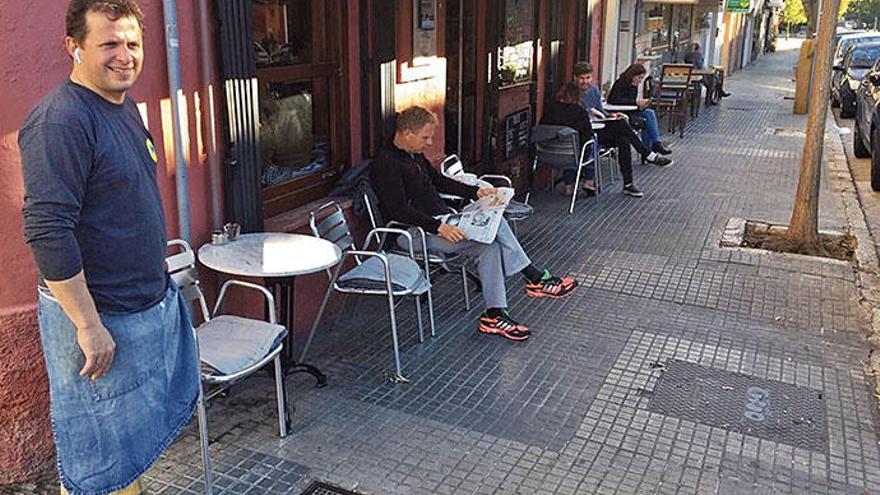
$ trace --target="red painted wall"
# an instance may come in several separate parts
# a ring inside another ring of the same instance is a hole
[[[47,384],[39,341],[35,312],[37,271],[22,237],[22,185],[17,137],[19,126],[36,103],[70,74],[70,62],[63,47],[65,0],[0,0],[0,108],[0,215],[0,226],[5,235],[0,238],[0,264],[3,268],[3,280],[0,284],[0,357],[0,424],[0,486],[29,479],[54,467],[54,453],[48,419]],[[150,130],[156,139],[160,157],[158,180],[161,189],[171,237],[178,235],[173,158],[169,156],[171,141],[170,117],[163,118],[163,110],[169,114],[162,4],[161,0],[140,0],[146,16],[144,72],[140,80],[130,94],[135,101],[146,105]],[[194,1],[180,1],[178,7],[180,48],[183,89],[186,97],[189,143],[188,171],[193,242],[197,246],[206,240],[211,230],[209,176],[204,156],[198,148],[195,94],[199,89],[198,19]]]

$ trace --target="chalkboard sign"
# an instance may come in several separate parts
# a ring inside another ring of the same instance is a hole
[[[530,115],[530,108],[524,108],[508,115],[505,120],[505,134],[504,139],[506,158],[510,159],[528,148],[529,142],[529,135],[531,126]]]

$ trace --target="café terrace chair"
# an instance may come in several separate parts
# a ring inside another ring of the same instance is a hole
[[[534,210],[531,206],[515,200],[511,200],[504,212],[504,217],[510,224],[515,234],[517,222],[528,219],[532,214]],[[464,166],[459,158],[455,153],[446,157],[441,163],[440,171],[446,176],[454,179],[465,174]],[[495,187],[504,187],[513,188],[513,183],[509,176],[498,174],[485,174],[476,178],[488,183]],[[448,201],[454,202],[460,208],[463,204],[463,199],[457,196],[441,194],[441,197]]]
[[[342,260],[333,270],[327,269],[329,284],[301,355],[300,362],[304,361],[308,350],[325,311],[330,296],[334,291],[343,294],[386,296],[388,304],[396,372],[391,378],[391,382],[404,383],[410,381],[402,375],[395,308],[395,297],[413,296],[415,300],[420,343],[424,341],[421,295],[427,295],[431,337],[435,335],[433,304],[428,263],[425,259],[423,267],[419,266],[414,253],[412,235],[405,230],[385,227],[372,229],[367,235],[362,250],[357,250],[342,209],[336,202],[330,202],[309,213],[309,226],[314,236],[334,243],[342,252]],[[409,243],[406,256],[381,250],[382,238],[386,233],[405,237]],[[350,269],[342,273],[346,258],[353,258],[355,265]],[[368,249],[374,241],[378,247],[375,251]],[[423,236],[421,249],[426,250]]]
[[[447,273],[459,271],[461,275],[464,301],[466,311],[470,311],[470,302],[468,280],[470,275],[464,262],[465,258],[461,253],[444,253],[436,251],[430,251],[426,248],[414,254],[417,261],[427,260],[431,275],[440,270]],[[378,204],[374,201],[375,196],[368,181],[364,180],[362,184],[363,201],[373,229],[379,228],[382,222]],[[413,228],[420,239],[424,241],[426,235],[423,228],[406,225],[400,222],[390,221],[384,227],[406,229]],[[395,239],[389,237],[387,251],[400,254],[405,252],[395,244]],[[453,264],[460,264],[459,268],[453,268]],[[479,284],[479,279],[475,278],[474,283]],[[426,242],[421,243],[426,246]],[[427,252],[427,256],[422,255]]]
[[[199,398],[197,408],[201,452],[205,477],[205,494],[213,494],[206,405],[207,401],[223,392],[231,386],[273,362],[276,393],[279,435],[282,439],[288,435],[289,418],[281,359],[284,338],[287,334],[285,327],[276,323],[274,297],[266,288],[252,283],[236,280],[228,280],[222,285],[213,311],[209,312],[198,278],[195,253],[185,240],[175,239],[168,242],[169,249],[177,252],[166,257],[166,266],[172,280],[176,283],[185,299],[190,305],[197,304],[203,320],[202,324],[193,328],[200,362]],[[218,314],[231,287],[240,287],[256,291],[265,297],[268,313],[267,321],[226,314]]]
[[[693,66],[689,64],[663,64],[659,83],[654,87],[650,88],[649,92],[654,98],[652,105],[658,113],[668,115],[668,130],[673,133],[677,127],[682,138],[687,121],[689,94],[691,90],[691,82]]]
[[[575,185],[570,203],[569,214],[573,213],[578,191],[580,190],[580,180],[583,169],[591,164],[595,165],[597,161],[596,147],[594,146],[597,142],[595,135],[584,143],[579,143],[578,132],[570,127],[540,124],[532,130],[532,141],[535,147],[535,157],[533,161],[531,173],[533,177],[539,164],[544,163],[559,171],[570,169],[576,170]],[[597,185],[602,183],[600,167],[595,167],[595,181]],[[528,204],[531,191],[527,191],[525,203]]]

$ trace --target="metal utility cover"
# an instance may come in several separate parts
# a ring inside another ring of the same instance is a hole
[[[316,481],[311,483],[301,495],[359,495],[361,494],[322,482]]]
[[[826,452],[827,440],[824,400],[820,391],[776,381],[760,379],[749,375],[724,371],[683,361],[674,360],[666,363],[666,372],[662,374],[655,388],[648,406],[651,411],[802,448]]]

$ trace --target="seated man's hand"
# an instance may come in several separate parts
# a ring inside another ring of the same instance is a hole
[[[444,239],[452,243],[457,243],[461,241],[468,240],[464,233],[459,228],[442,222],[438,228],[438,234]]]
[[[498,189],[493,187],[491,188],[484,188],[478,189],[477,193],[477,197],[480,198],[487,196],[496,194],[497,190]]]

